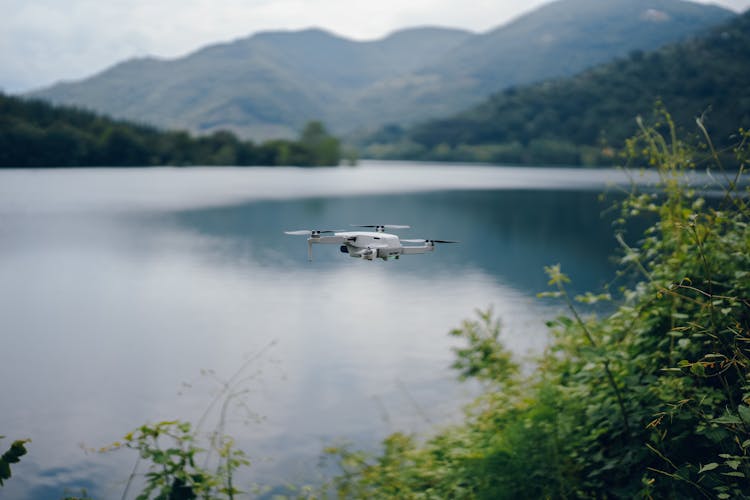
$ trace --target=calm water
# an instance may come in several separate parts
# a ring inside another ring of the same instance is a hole
[[[547,287],[542,266],[560,262],[578,290],[595,288],[614,276],[609,258],[615,247],[609,220],[600,213],[610,205],[596,199],[608,183],[624,180],[614,171],[598,171],[367,163],[355,169],[149,169],[0,171],[0,378],[3,382],[0,431],[10,439],[29,437],[34,441],[3,491],[9,498],[59,498],[67,487],[74,493],[83,487],[99,498],[119,497],[136,457],[126,451],[101,455],[81,450],[109,444],[142,423],[175,418],[198,421],[225,380],[245,365],[237,390],[244,391],[227,419],[227,428],[254,462],[243,482],[267,484],[314,481],[318,456],[323,446],[346,439],[369,448],[391,430],[420,431],[455,420],[478,387],[458,383],[449,367],[455,342],[446,333],[479,308],[493,307],[504,323],[503,339],[519,356],[542,349],[547,339],[543,321],[555,314],[555,306],[533,298]],[[439,247],[436,253],[387,262],[350,259],[332,246],[317,246],[315,262],[307,263],[305,238],[283,235],[285,229],[338,228],[371,223],[410,224],[413,229],[398,232],[404,237],[460,240],[460,244]],[[216,413],[209,413],[205,428],[215,423]]]

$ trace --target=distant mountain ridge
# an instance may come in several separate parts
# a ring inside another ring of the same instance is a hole
[[[78,106],[117,117],[167,128],[179,128],[202,134],[225,128],[245,137],[260,139],[294,136],[309,119],[324,120],[335,133],[374,128],[390,121],[405,124],[458,111],[503,88],[570,74],[638,49],[650,49],[696,34],[731,17],[733,12],[717,7],[675,0],[559,0],[482,35],[448,28],[417,28],[396,32],[385,38],[369,42],[355,42],[318,29],[261,33],[236,41],[207,47],[175,60],[137,59],[127,61],[79,82],[61,83],[29,95],[56,103]]]
[[[478,105],[452,116],[426,121],[412,127],[385,126],[358,143],[363,157],[412,160],[475,161],[512,164],[533,164],[598,165],[622,162],[614,151],[623,147],[625,140],[637,132],[636,116],[640,115],[648,119],[659,101],[670,114],[683,137],[690,138],[699,134],[695,121],[700,115],[715,145],[729,155],[738,140],[738,129],[750,130],[750,25],[750,10],[698,37],[648,52],[633,52],[627,57],[597,66],[572,77],[560,78],[498,92]]]
[[[510,86],[523,85],[561,76],[570,76],[590,67],[625,55],[634,50],[651,50],[702,32],[708,27],[724,22],[734,14],[718,7],[673,0],[566,0],[549,3],[505,25],[475,37],[451,50],[439,65],[432,65],[419,71],[417,75],[433,74],[444,75],[446,80],[452,75],[464,75],[454,89],[444,84],[437,87],[431,98],[438,102],[448,97],[457,98],[466,104],[477,102],[476,95],[486,96]]]

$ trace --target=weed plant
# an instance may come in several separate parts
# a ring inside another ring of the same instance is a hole
[[[236,486],[236,474],[238,470],[251,464],[247,454],[236,446],[234,440],[226,430],[228,416],[233,412],[243,410],[250,420],[258,418],[247,406],[242,398],[251,391],[246,385],[260,377],[261,371],[255,366],[276,343],[272,341],[245,361],[230,378],[224,380],[217,377],[213,370],[202,370],[202,375],[209,376],[219,383],[219,389],[196,424],[182,420],[163,421],[152,424],[145,424],[125,435],[123,439],[97,451],[104,453],[124,449],[136,450],[138,455],[122,494],[122,499],[131,498],[131,487],[141,488],[134,496],[139,500],[179,500],[202,499],[206,500],[244,498],[249,494]],[[213,427],[209,432],[203,431],[207,427]]]

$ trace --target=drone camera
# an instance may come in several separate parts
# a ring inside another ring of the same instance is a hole
[[[349,252],[348,247],[345,245],[341,245],[340,248],[340,252],[348,254]]]

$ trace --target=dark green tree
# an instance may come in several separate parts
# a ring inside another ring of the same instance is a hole
[[[324,125],[318,121],[310,121],[305,127],[300,135],[299,142],[307,151],[308,160],[304,164],[315,166],[323,166],[338,165],[341,156],[340,149],[340,141],[329,134]]]
[[[230,131],[217,131],[210,135],[195,137],[183,131],[160,131],[151,127],[113,120],[74,108],[56,107],[37,101],[29,101],[0,94],[0,167],[39,167],[189,165],[290,165],[309,166],[338,165],[340,157],[339,140],[330,135],[320,122],[311,122],[303,131],[298,141],[276,140],[257,145],[250,141],[242,141]]]

